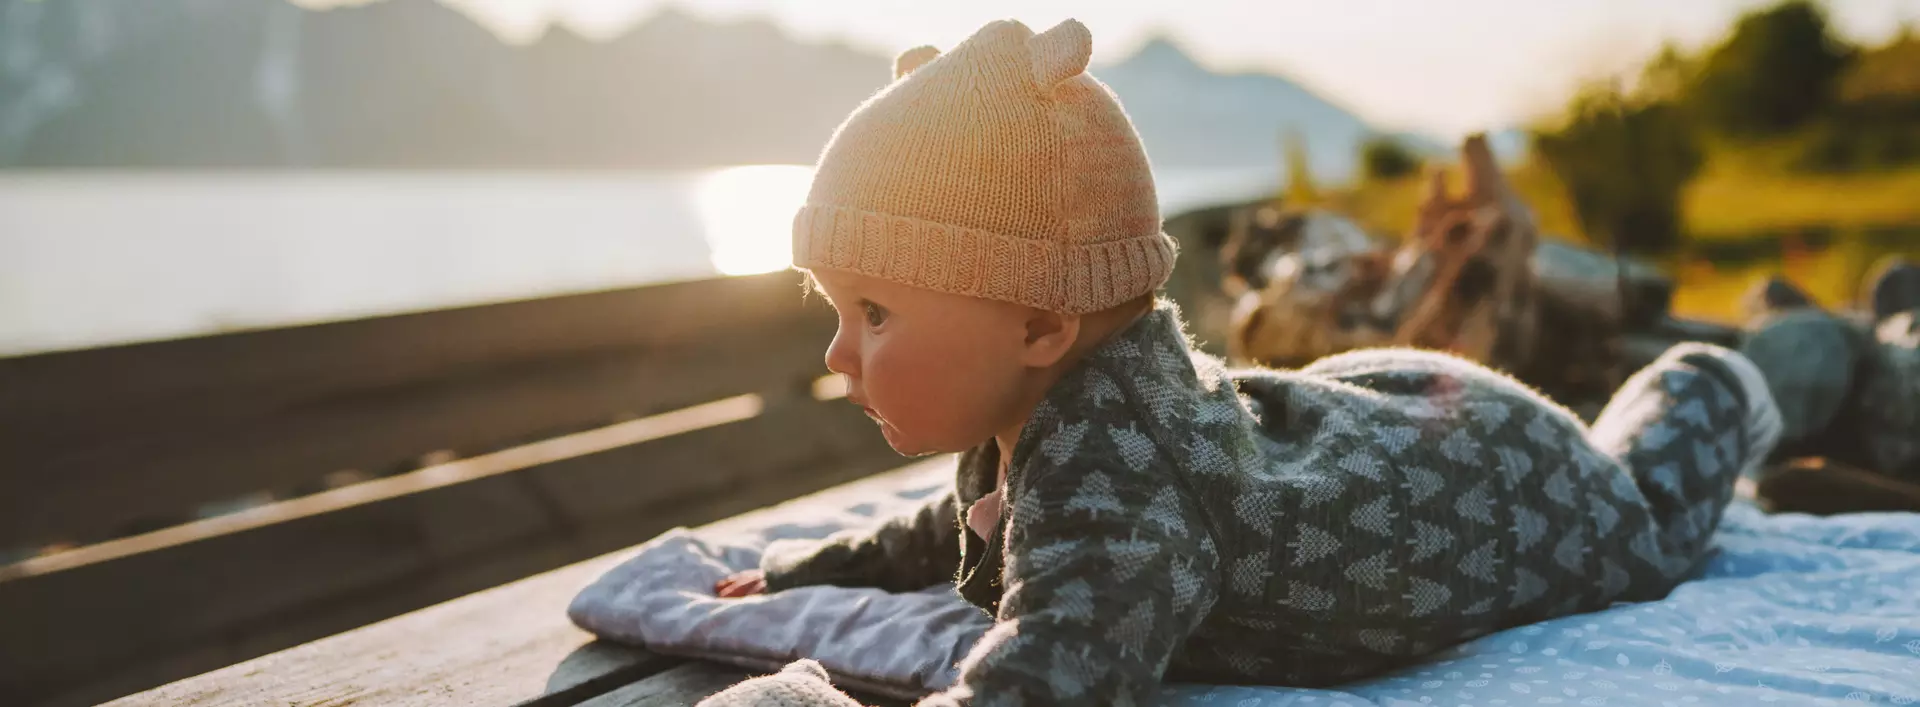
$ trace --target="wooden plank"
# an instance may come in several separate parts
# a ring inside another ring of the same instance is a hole
[[[181,395],[214,396],[237,405],[267,399],[260,407],[343,389],[367,388],[434,378],[454,369],[486,368],[516,361],[541,360],[584,352],[666,344],[786,317],[802,301],[797,274],[775,274],[693,281],[345,321],[4,359],[9,377],[9,400],[35,404],[52,415],[77,412],[137,421],[145,416],[139,406],[170,403]],[[111,387],[85,385],[101,375],[113,378]],[[349,362],[340,361],[338,351],[354,353]]]
[[[407,707],[526,705],[572,705],[675,665],[640,651],[598,642],[566,620],[565,607],[578,591],[632,553],[622,550],[534,577],[118,700],[112,706],[177,705],[218,707],[263,705],[397,705]],[[929,460],[705,526],[709,532],[730,532],[813,516],[822,509],[847,507],[866,499],[924,485],[936,479],[952,478],[952,457]]]
[[[864,416],[850,405],[808,400],[773,406],[760,416],[521,468],[462,471],[458,463],[197,525],[211,534],[159,542],[151,538],[182,535],[172,529],[119,544],[150,545],[117,552],[110,546],[28,562],[30,574],[0,583],[0,645],[0,692],[42,698],[85,684],[122,694],[313,639],[609,551],[677,525],[697,524],[829,486],[901,463]],[[156,675],[149,666],[157,662],[190,671]],[[413,492],[387,493],[380,484],[421,486]],[[182,654],[205,655],[204,662],[179,666]]]
[[[644,678],[608,693],[581,703],[578,707],[692,707],[705,698],[753,675],[737,668],[706,661],[690,661]],[[906,707],[911,702],[853,692],[849,695],[867,707]]]
[[[581,703],[579,707],[691,707],[703,698],[751,676],[740,669],[704,661],[688,662]]]
[[[562,610],[577,590],[618,560],[605,556],[547,576],[510,585],[218,671],[112,703],[120,705],[258,705],[262,704],[475,705],[572,704],[576,698],[611,687],[604,682],[641,677],[675,663],[634,649],[592,642],[591,637],[568,624]]]
[[[832,334],[832,317],[822,302],[804,300],[795,274],[720,279],[146,344],[0,360],[0,548],[65,541],[95,542],[122,534],[131,525],[179,519],[199,504],[314,482],[326,473],[346,469],[378,472],[436,449],[481,453],[549,434],[571,431],[735,395],[794,385],[824,372],[819,359]]]

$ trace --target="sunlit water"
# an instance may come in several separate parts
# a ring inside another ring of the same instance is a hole
[[[788,267],[791,216],[806,196],[809,167],[766,165],[693,172],[327,172],[313,173],[20,173],[0,176],[0,356],[395,313],[715,276],[767,272]],[[1267,170],[1166,171],[1157,177],[1164,212],[1261,193],[1276,180]]]

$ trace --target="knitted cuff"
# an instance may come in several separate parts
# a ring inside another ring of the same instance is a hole
[[[819,579],[807,571],[810,561],[823,550],[828,550],[828,542],[815,540],[781,539],[772,542],[763,550],[759,568],[764,573],[767,592],[783,591],[790,588],[820,584]]]
[[[741,682],[701,701],[696,707],[861,707],[859,703],[831,686],[825,669],[813,660],[803,659],[789,664],[778,673]]]
[[[1678,344],[1662,356],[1661,360],[1671,360],[1691,366],[1718,379],[1736,398],[1744,410],[1741,438],[1746,448],[1739,477],[1754,479],[1759,478],[1765,462],[1780,441],[1784,425],[1782,415],[1762,371],[1745,355],[1719,346],[1696,342]]]
[[[843,207],[809,205],[799,210],[794,220],[793,261],[798,268],[848,271],[920,288],[1015,303],[1060,313],[1084,314],[1114,307],[1155,291],[1168,280],[1175,260],[1175,244],[1165,233],[1085,245],[1019,237]]]

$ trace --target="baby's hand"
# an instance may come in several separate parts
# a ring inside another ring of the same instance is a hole
[[[715,591],[716,595],[723,598],[739,598],[764,593],[766,589],[765,577],[763,572],[759,570],[746,570],[727,577],[721,580],[716,584]]]

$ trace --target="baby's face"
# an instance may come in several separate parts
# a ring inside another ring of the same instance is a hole
[[[916,455],[957,452],[976,446],[1020,422],[1021,385],[1030,371],[1023,359],[1029,310],[1018,305],[931,291],[855,274],[821,270],[814,277],[838,313],[838,331],[825,356],[828,369],[849,378],[848,397],[879,424],[888,443],[901,454]]]

